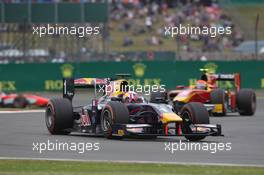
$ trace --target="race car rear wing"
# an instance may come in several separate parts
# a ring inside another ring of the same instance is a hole
[[[235,86],[236,90],[239,91],[241,86],[241,81],[240,74],[238,73],[235,73],[231,74],[215,74],[211,75],[215,78],[216,78],[216,81],[233,81]]]
[[[78,78],[80,79],[75,79],[74,82],[74,87],[79,88],[94,88],[95,86],[107,84],[108,79],[106,78],[107,79],[91,78]]]
[[[64,78],[63,81],[63,98],[66,98],[72,101],[73,98],[75,93],[75,89],[88,88],[94,88],[96,94],[96,87],[101,86],[102,86],[106,85],[108,80],[107,79],[89,78],[81,78],[77,79],[69,78]]]
[[[238,78],[239,75],[240,77],[239,73],[236,73],[232,74],[213,74],[213,75],[217,80],[228,81],[233,81]]]
[[[75,89],[88,88],[93,88],[94,90],[94,96],[96,99],[97,93],[97,88],[101,89],[99,91],[103,89],[107,86],[114,86],[112,89],[116,86],[115,83],[118,84],[119,84],[121,90],[122,90],[127,87],[128,83],[126,80],[121,78],[126,78],[130,77],[130,74],[126,74],[122,73],[124,74],[116,74],[116,78],[81,78],[77,79],[69,78],[64,78],[63,81],[63,98],[66,98],[72,101],[73,98],[75,93]],[[105,93],[106,93],[106,91],[102,91]]]

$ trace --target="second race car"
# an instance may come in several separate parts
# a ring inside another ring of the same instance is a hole
[[[0,92],[0,107],[18,108],[24,108],[28,106],[32,106],[45,107],[47,104],[49,100],[49,99],[37,95],[31,94],[17,94],[15,93],[7,94],[3,92]]]
[[[193,102],[199,102],[204,104],[209,110],[211,115],[220,116],[224,116],[228,113],[232,113],[237,112],[241,115],[246,115],[251,116],[255,114],[256,108],[256,96],[255,92],[251,89],[241,89],[241,82],[239,73],[227,74],[210,74],[206,72],[208,71],[202,68],[203,74],[199,80],[197,80],[196,84],[192,86],[187,87],[181,86],[177,86],[175,90],[172,90],[164,92],[160,92],[152,93],[150,101],[156,103],[170,103],[174,107],[175,111],[180,111],[183,106],[188,103]],[[227,84],[229,87],[221,87],[221,84]]]

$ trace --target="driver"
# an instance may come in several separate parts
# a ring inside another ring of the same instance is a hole
[[[207,69],[200,69],[201,72],[202,70],[202,76],[201,74],[200,80],[202,80],[206,82],[207,84],[207,85],[206,89],[210,90],[211,89],[215,89],[217,87],[216,82],[216,78],[214,74]]]
[[[207,85],[206,81],[202,80],[198,80],[196,83],[196,87],[195,85],[196,89],[206,90],[207,89]]]
[[[127,103],[142,103],[143,101],[142,97],[141,97],[135,92],[130,91],[125,93],[124,94],[122,98],[122,102]]]

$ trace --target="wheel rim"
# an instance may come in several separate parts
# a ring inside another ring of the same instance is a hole
[[[185,134],[187,134],[192,133],[191,129],[189,127],[192,122],[191,119],[191,115],[189,111],[185,110],[184,110],[181,115],[184,121],[183,125],[185,126],[182,128],[182,132]]]
[[[108,131],[111,127],[111,119],[112,117],[110,111],[106,110],[105,110],[103,114],[103,118],[102,122],[103,128],[102,126],[103,130],[104,131]]]
[[[190,115],[190,113],[186,110],[182,113],[182,118],[183,116],[184,120],[186,120],[190,121],[191,120]]]
[[[52,119],[53,115],[52,108],[50,106],[47,108],[46,115],[46,124],[49,129],[52,125]]]

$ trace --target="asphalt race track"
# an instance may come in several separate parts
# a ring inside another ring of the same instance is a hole
[[[232,149],[228,151],[223,149],[214,153],[210,150],[183,150],[165,151],[165,143],[168,142],[174,143],[174,146],[181,143],[190,144],[184,137],[168,138],[160,138],[156,140],[133,139],[115,140],[108,140],[102,137],[93,137],[76,133],[69,136],[53,136],[48,133],[45,124],[43,112],[31,113],[18,113],[6,114],[0,113],[0,157],[23,158],[38,158],[61,159],[70,159],[120,161],[143,161],[166,162],[208,163],[258,165],[264,166],[264,104],[264,99],[258,99],[258,107],[255,116],[251,117],[246,116],[230,115],[226,117],[211,117],[211,123],[218,123],[222,125],[224,137],[208,137],[202,142],[198,144],[217,144],[222,143],[226,144],[230,142]],[[33,151],[33,143],[46,143],[49,141],[55,143],[61,142],[72,143],[98,143],[100,149],[96,151],[93,146],[92,151],[86,151],[83,153],[78,153],[78,151],[44,151],[41,153],[35,149]],[[77,101],[81,103],[86,99],[83,97],[77,97]]]

